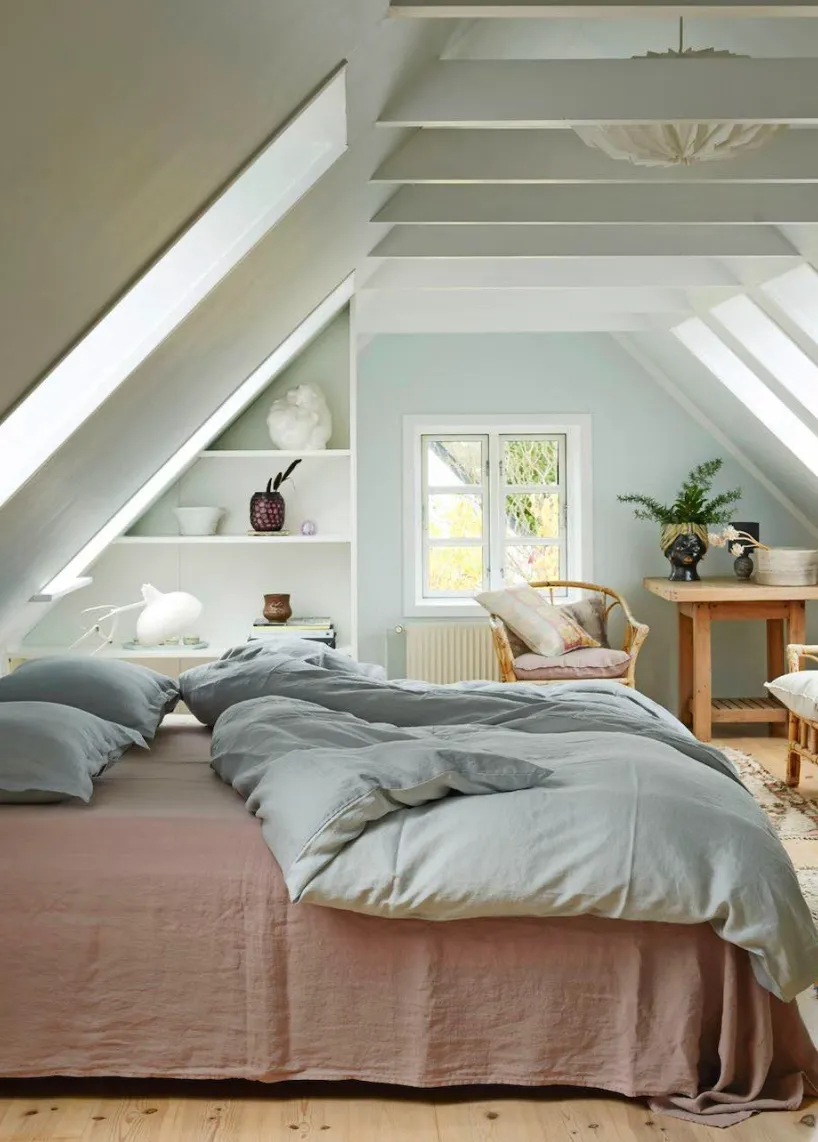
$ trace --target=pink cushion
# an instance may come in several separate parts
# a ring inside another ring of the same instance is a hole
[[[601,648],[583,648],[572,651],[558,657],[547,658],[533,653],[522,654],[514,660],[514,669],[516,677],[520,680],[543,680],[597,678],[619,678],[627,673],[630,657],[626,651]]]

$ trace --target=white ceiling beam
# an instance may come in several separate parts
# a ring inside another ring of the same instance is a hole
[[[424,184],[447,183],[631,184],[694,183],[818,183],[818,132],[804,130],[788,131],[765,147],[727,162],[710,162],[664,168],[638,167],[623,161],[615,161],[583,143],[573,132],[562,130],[472,130],[441,129],[416,131],[403,147],[387,158],[371,179],[375,182]]]
[[[533,305],[530,300],[513,300],[501,296],[484,297],[480,290],[464,294],[447,295],[445,306],[431,293],[415,293],[400,298],[401,305],[396,303],[394,294],[369,294],[369,302],[359,314],[358,332],[372,336],[393,333],[487,333],[653,331],[670,328],[691,315],[690,307],[677,312],[650,314],[575,308],[571,310],[558,305]]]
[[[693,186],[623,186],[601,187],[476,186],[458,187],[440,186],[403,186],[372,219],[375,223],[443,225],[475,224],[480,225],[513,224],[559,225],[642,224],[682,225],[693,224],[751,225],[818,224],[818,192],[811,187]]]
[[[642,287],[607,289],[594,287],[565,291],[488,287],[483,289],[428,290],[407,288],[403,290],[363,291],[357,295],[358,316],[366,329],[373,316],[413,310],[432,312],[442,307],[478,313],[540,314],[554,315],[601,314],[674,314],[688,316],[693,310],[693,304],[684,290]]]
[[[400,225],[394,227],[370,254],[377,258],[563,258],[646,256],[653,257],[798,257],[796,251],[776,229],[760,226],[694,226],[676,227],[649,225],[635,226],[490,226],[468,225],[452,226]]]
[[[788,3],[748,3],[744,0],[683,0],[668,4],[662,0],[634,0],[630,3],[621,3],[613,0],[576,0],[566,3],[555,0],[494,0],[482,3],[471,0],[391,0],[390,15],[398,17],[423,18],[592,18],[713,16],[718,17],[806,17],[818,15],[818,4],[813,0],[792,0]]]
[[[412,87],[398,94],[387,106],[379,120],[380,125],[392,127],[479,128],[563,127],[569,124],[708,121],[818,124],[818,59],[699,58],[680,60],[652,59],[440,60],[426,70]]]
[[[714,288],[733,290],[740,285],[740,279],[730,268],[713,259],[705,258],[674,259],[626,257],[618,259],[580,259],[568,261],[540,259],[433,259],[373,261],[374,270],[364,283],[363,290],[388,290],[427,289],[431,290],[490,289],[582,290],[589,287],[615,290],[634,287],[686,289]]]

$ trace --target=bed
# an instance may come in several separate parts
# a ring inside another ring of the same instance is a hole
[[[794,1004],[783,1004],[756,982],[746,953],[717,937],[709,926],[648,923],[581,917],[555,919],[391,920],[289,901],[280,870],[240,798],[208,768],[210,733],[186,717],[173,717],[161,729],[151,755],[128,755],[104,777],[90,806],[17,806],[3,812],[0,845],[0,1075],[242,1078],[271,1082],[294,1079],[357,1079],[424,1087],[480,1083],[578,1086],[649,1097],[654,1108],[726,1125],[754,1109],[795,1108],[818,1081],[818,1059]]]

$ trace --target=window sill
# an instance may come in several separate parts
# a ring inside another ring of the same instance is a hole
[[[413,618],[426,618],[439,619],[456,618],[473,621],[482,618],[487,620],[488,616],[484,608],[472,598],[460,599],[442,599],[438,602],[430,600],[415,601],[404,606],[404,617],[408,619]]]

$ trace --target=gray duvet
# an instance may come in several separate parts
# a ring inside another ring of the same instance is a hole
[[[761,810],[722,753],[699,742],[660,706],[614,683],[568,683],[544,689],[477,683],[454,687],[385,683],[335,673],[281,656],[270,662],[270,695],[233,705],[219,718],[213,734],[212,766],[245,798],[283,872],[292,900],[385,916],[443,921],[468,917],[589,915],[690,925],[708,921],[722,938],[747,950],[760,983],[787,1002],[818,978],[818,936],[789,859]]]

